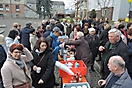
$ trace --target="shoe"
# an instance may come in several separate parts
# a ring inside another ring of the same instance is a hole
[[[55,86],[59,86],[59,83],[55,82],[54,84]]]

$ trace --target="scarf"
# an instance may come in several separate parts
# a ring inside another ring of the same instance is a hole
[[[24,68],[24,62],[20,59],[22,58],[16,59],[14,59],[10,54],[8,57],[13,60],[14,60],[17,65],[22,69]]]

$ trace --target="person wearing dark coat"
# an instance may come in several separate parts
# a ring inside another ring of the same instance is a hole
[[[102,88],[131,88],[132,84],[132,81],[125,66],[126,65],[125,62],[121,56],[115,55],[117,56],[114,56],[110,57],[108,64],[108,67],[111,72],[105,80],[102,79],[98,81],[98,85]]]
[[[1,69],[3,65],[6,60],[7,56],[6,49],[4,45],[4,35],[2,34],[0,34],[0,73],[1,71]],[[4,88],[3,84],[2,79],[1,73],[0,74],[0,88]]]
[[[109,40],[105,45],[106,46],[101,46],[99,47],[99,51],[102,51],[103,53],[103,55],[101,63],[101,77],[102,79],[106,79],[106,78],[110,72],[107,66],[108,62],[110,57],[116,55],[120,55],[124,60],[127,65],[128,61],[128,58],[129,60],[128,53],[128,48],[126,44],[124,43],[120,37],[121,36],[121,32],[117,29],[114,28],[112,29],[108,32],[108,36]]]
[[[77,32],[77,39],[73,41],[71,41],[65,42],[65,45],[75,45],[76,51],[77,51],[76,55],[76,59],[78,60],[82,60],[85,64],[87,67],[87,73],[86,78],[89,83],[90,83],[90,76],[89,72],[90,68],[89,68],[92,64],[92,53],[89,46],[88,42],[84,39],[84,35],[83,32]]]
[[[31,50],[29,38],[30,36],[30,29],[32,28],[32,24],[33,23],[30,22],[26,23],[26,27],[22,28],[20,31],[20,43],[24,45],[24,47],[26,47],[30,52]]]
[[[30,63],[32,72],[31,75],[33,81],[32,85],[36,88],[53,88],[55,80],[54,71],[54,62],[52,58],[53,54],[52,56],[52,51],[50,49],[48,45],[48,43],[46,39],[42,37],[43,38],[39,38],[36,43],[36,48],[32,51],[33,59]],[[39,67],[41,68],[40,72],[41,73],[37,72],[37,68]]]
[[[95,29],[93,28],[89,28],[89,34],[85,36],[85,38],[88,43],[93,56],[92,61],[93,59],[92,63],[91,68],[92,71],[96,71],[94,69],[94,62],[96,57],[97,57],[99,45],[99,39],[97,35],[95,33]]]
[[[48,26],[47,24],[46,29],[45,33],[44,31],[43,37],[46,38],[49,36],[52,31],[49,24]]]
[[[128,72],[132,80],[132,28],[131,28],[127,30],[127,34],[129,42],[128,40],[129,55],[129,60],[127,65],[128,69]]]

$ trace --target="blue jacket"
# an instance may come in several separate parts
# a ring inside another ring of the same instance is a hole
[[[31,50],[30,45],[29,36],[30,38],[29,33],[30,35],[30,29],[26,27],[24,28],[22,28],[20,32],[21,45],[22,44],[27,48],[29,49],[27,50]]]
[[[131,88],[132,86],[132,81],[128,73],[127,68],[125,71],[119,79],[113,84],[111,88]],[[106,84],[104,88],[106,88],[106,86],[109,82],[111,78],[114,74],[111,72],[107,78],[106,80]]]
[[[49,44],[49,45],[52,48],[52,53],[53,53],[53,59],[55,63],[58,60],[58,53],[59,53],[59,49],[61,48],[59,46],[60,45],[60,42],[57,41],[58,38],[59,37],[54,35],[51,31],[50,35],[46,38]],[[52,41],[50,41],[51,39],[48,38],[52,38]],[[49,43],[50,42],[50,43]]]

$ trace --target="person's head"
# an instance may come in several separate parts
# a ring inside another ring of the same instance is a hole
[[[4,35],[2,34],[0,34],[0,45],[4,44]]]
[[[118,21],[113,23],[115,24],[114,25],[113,24],[114,28],[118,28],[118,27],[120,24]]]
[[[63,19],[64,24],[66,21],[66,19]]]
[[[43,31],[42,26],[38,26],[37,29],[38,32],[42,32]]]
[[[67,23],[71,23],[71,20],[69,19],[68,18]]]
[[[44,38],[43,37],[39,38],[36,42],[36,49],[37,49],[42,52],[47,50],[48,48],[49,50],[49,46],[47,40]]]
[[[108,64],[108,67],[110,71],[116,74],[118,74],[118,73],[123,71],[125,68],[125,62],[121,56],[114,56],[110,57]]]
[[[110,30],[111,29],[111,25],[110,24],[106,24],[106,22],[104,25],[104,29]]]
[[[96,23],[95,25],[95,22],[92,22],[91,25],[92,28],[95,27]]]
[[[42,20],[42,24],[45,24],[45,20]]]
[[[8,36],[9,37],[13,39],[14,40],[18,35],[18,31],[14,30],[10,30]]]
[[[36,34],[35,29],[33,28],[31,28],[30,31],[31,34]]]
[[[132,28],[131,28],[127,30],[127,37],[130,39],[132,39]]]
[[[132,28],[132,23],[130,21],[127,25],[127,29],[128,29]]]
[[[21,57],[23,49],[23,46],[20,44],[12,44],[10,48],[10,55],[15,59],[19,59]]]
[[[79,38],[84,37],[84,33],[82,32],[77,32],[77,39],[81,39]]]
[[[85,23],[84,26],[85,29],[88,29],[88,25],[89,27],[88,23]]]
[[[17,28],[20,32],[21,27],[20,23],[17,27]]]
[[[119,39],[120,41],[121,34],[120,30],[119,30],[115,28],[114,28],[108,31],[108,37],[111,44],[112,44],[116,43]]]
[[[69,55],[75,55],[76,53],[76,49],[75,48],[71,48],[69,53],[71,54]]]
[[[13,22],[13,27],[16,28],[17,28],[19,24],[15,22],[14,24]]]
[[[89,28],[88,31],[89,29],[89,34],[92,35],[96,34],[95,33],[95,29],[93,28]]]
[[[126,27],[122,24],[119,24],[118,29],[120,30],[125,28]]]
[[[53,29],[53,33],[55,36],[59,36],[62,35],[62,32],[59,27],[54,27]]]
[[[32,28],[32,23],[31,22],[27,22],[26,25],[27,28]]]
[[[51,29],[50,25],[47,25],[46,27],[46,31],[48,29]]]

